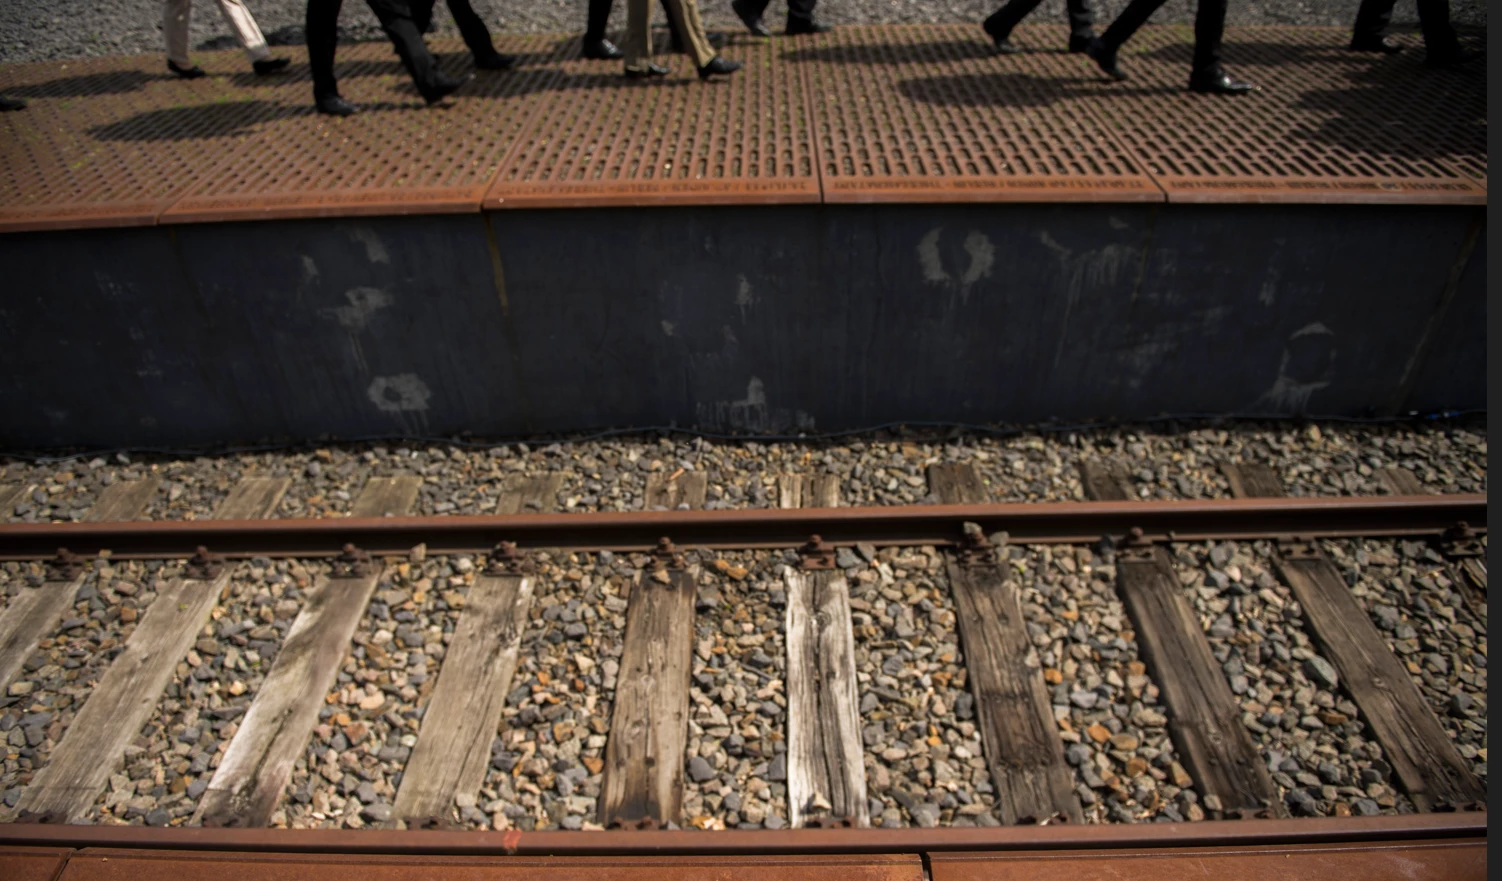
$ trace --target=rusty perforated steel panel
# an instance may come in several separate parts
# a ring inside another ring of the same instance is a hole
[[[235,152],[161,214],[161,223],[173,223],[270,218],[476,212],[486,189],[557,74],[556,62],[565,50],[564,40],[548,37],[496,37],[499,50],[520,54],[524,64],[514,71],[479,72],[443,106],[426,109],[388,43],[376,42],[340,47],[337,68],[341,93],[362,108],[354,117],[335,119],[314,113],[305,65],[297,64],[298,75],[253,81],[250,88],[277,110],[273,118],[247,125]],[[448,73],[461,75],[474,69],[460,41],[435,39],[428,42]],[[306,52],[297,50],[298,63]]]
[[[802,62],[813,117],[826,202],[1079,201],[1162,201],[1163,195],[1139,165],[1081,106],[1096,89],[1076,59],[1056,51],[1062,39],[1060,29],[1020,29],[1013,39],[1033,51],[1004,58],[996,56],[979,26],[842,27],[789,50],[787,56]]]
[[[656,33],[657,63],[670,68],[670,76],[648,81],[625,79],[621,63],[572,59],[562,64],[559,77],[544,97],[543,109],[485,198],[486,208],[524,207],[819,202],[820,193],[806,118],[806,106],[796,67],[784,58],[783,49],[799,41],[757,41],[735,34],[720,54],[746,64],[741,72],[701,83],[688,56],[668,53],[666,32]]]
[[[27,110],[0,115],[0,231],[35,229],[150,225],[180,191],[200,180],[240,141],[239,130],[274,115],[276,109],[220,76],[186,82],[168,74],[160,57],[139,56],[40,63],[0,68],[0,93],[27,98]],[[221,55],[203,54],[203,61],[226,74]],[[237,70],[246,66],[240,54]]]
[[[924,881],[919,855],[764,856],[744,855],[637,857],[548,857],[366,856],[347,854],[269,854],[221,852],[86,850],[71,858],[61,881],[110,881],[141,878],[172,878],[181,881],[214,881],[230,876],[248,881],[317,878],[327,881],[534,881],[591,881],[608,878],[617,881],[673,881],[711,878],[726,881],[777,881],[794,878],[810,881]]]
[[[1219,881],[1262,881],[1269,878],[1304,881],[1482,881],[1487,875],[1486,843],[1476,840],[1467,841],[1310,845],[1257,848],[1193,848],[1154,850],[1051,853],[952,853],[931,855],[932,881],[987,881],[1004,878],[1025,878],[1031,881],[1169,881],[1192,878],[1213,878]]]
[[[4,878],[8,881],[53,881],[61,870],[70,851],[64,848],[0,847],[0,878]]]
[[[1327,28],[1237,28],[1228,33],[1227,69],[1261,87],[1257,93],[1232,98],[1186,93],[1193,35],[1188,27],[1145,28],[1121,54],[1131,81],[1101,87],[1087,106],[1103,125],[1135,154],[1173,202],[1318,202],[1485,203],[1486,151],[1485,63],[1454,71],[1432,71],[1423,66],[1421,44],[1409,36],[1410,51],[1394,57],[1346,51],[1347,31]],[[1093,72],[1095,67],[1081,57],[1077,62]]]

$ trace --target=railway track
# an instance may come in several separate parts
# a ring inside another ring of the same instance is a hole
[[[1485,655],[1485,497],[1479,494],[1288,500],[1271,475],[1246,465],[1228,477],[1240,498],[1213,502],[1132,502],[1110,472],[1084,474],[1091,502],[994,506],[969,465],[934,465],[927,476],[941,506],[842,508],[832,481],[784,479],[778,510],[705,511],[691,477],[655,488],[674,510],[641,513],[407,518],[416,486],[402,478],[373,479],[346,520],[268,520],[286,481],[248,478],[208,521],[132,522],[150,493],[125,481],[110,488],[84,523],[0,525],[7,602],[0,610],[0,726],[9,746],[1,784],[0,875],[70,878],[253,871],[269,878],[317,872],[465,877],[483,867],[524,877],[823,877],[942,878],[1230,875],[1482,878],[1485,867]],[[1414,631],[1404,602],[1418,603],[1471,648]],[[527,486],[501,510],[528,510]],[[1398,599],[1370,586],[1389,572]]]

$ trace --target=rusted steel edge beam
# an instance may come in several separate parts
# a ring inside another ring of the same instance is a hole
[[[336,554],[346,541],[374,554],[404,552],[422,542],[431,553],[483,552],[504,539],[523,547],[649,551],[661,536],[670,536],[679,547],[740,548],[798,547],[816,532],[831,544],[948,545],[960,541],[964,521],[977,522],[987,534],[1005,530],[1016,543],[1085,543],[1139,529],[1150,540],[1256,539],[1295,536],[1325,537],[1434,535],[1462,521],[1484,531],[1487,507],[1485,494],[1448,495],[952,505],[417,517],[292,519],[247,521],[179,521],[0,525],[0,560],[42,558],[63,547],[88,557],[107,549],[116,557],[177,557],[191,555],[198,545],[227,556],[323,556]]]
[[[108,847],[280,852],[569,855],[840,853],[881,853],[966,850],[1044,850],[1214,846],[1225,847],[1486,837],[1486,812],[1457,812],[1353,818],[1280,819],[1151,824],[1018,826],[981,828],[895,829],[681,830],[566,832],[531,832],[269,829],[18,824],[0,824],[0,846]]]

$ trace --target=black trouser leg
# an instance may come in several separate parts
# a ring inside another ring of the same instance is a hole
[[[1042,0],[1010,0],[985,20],[984,25],[987,32],[998,39],[1010,33],[1022,20],[1036,9]]]
[[[1362,0],[1353,29],[1353,38],[1358,41],[1372,41],[1380,38],[1390,22],[1396,0]]]
[[[1459,41],[1450,22],[1450,10],[1448,0],[1417,0],[1417,10],[1427,52],[1432,56],[1452,55],[1459,52]]]
[[[426,33],[431,25],[433,12],[436,0],[406,0],[412,18],[420,33]]]
[[[809,21],[813,19],[817,0],[788,0],[788,18]]]
[[[450,11],[469,51],[476,58],[484,58],[496,53],[488,28],[481,17],[473,9],[469,0],[447,0]]]
[[[1089,0],[1068,0],[1067,11],[1072,37],[1087,37],[1092,35],[1095,18],[1094,10]]]
[[[742,4],[748,11],[752,12],[758,16],[764,15],[766,9],[769,4],[770,0],[745,0]]]
[[[1108,50],[1116,51],[1131,37],[1166,0],[1134,0],[1124,9],[1101,36],[1101,40]]]
[[[1194,58],[1192,70],[1195,74],[1208,75],[1221,72],[1221,53],[1228,4],[1228,0],[1199,0],[1196,16]]]
[[[588,42],[598,41],[605,38],[608,23],[614,0],[589,0],[587,24],[584,40]]]
[[[315,98],[329,97],[338,95],[337,83],[334,72],[334,62],[337,44],[337,21],[343,0],[308,0],[305,15],[305,36],[309,54],[309,63]]]
[[[398,55],[419,90],[425,97],[433,91],[437,74],[437,67],[423,40],[422,34],[413,18],[411,7],[403,0],[366,0],[369,6],[376,15],[383,29],[391,40]]]

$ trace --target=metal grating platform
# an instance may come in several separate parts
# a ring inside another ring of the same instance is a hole
[[[804,66],[827,202],[944,201],[1162,201],[1162,193],[1133,158],[1082,109],[1095,89],[1076,59],[1040,47],[1058,40],[1058,28],[1028,31],[1025,43],[1040,50],[999,59],[977,26],[839,28],[785,54]]]
[[[724,57],[745,63],[743,73],[701,84],[690,58],[669,52],[667,34],[659,31],[654,49],[658,62],[673,71],[669,76],[647,82],[622,78],[619,65],[573,59],[562,64],[541,111],[515,154],[486,196],[485,207],[505,207],[818,202],[821,194],[812,155],[804,95],[796,66],[781,59],[779,42],[736,36],[720,51]]]
[[[1484,202],[1486,170],[1485,64],[1453,71],[1432,71],[1423,66],[1421,43],[1413,36],[1402,36],[1410,50],[1396,57],[1347,52],[1348,35],[1341,30],[1285,27],[1233,29],[1225,51],[1227,67],[1260,87],[1257,93],[1233,100],[1185,93],[1193,38],[1189,28],[1145,29],[1121,55],[1131,81],[1102,87],[1087,107],[1109,133],[1128,147],[1173,201],[1365,202],[1378,201]]]
[[[648,84],[623,79],[618,62],[579,61],[576,38],[496,36],[500,49],[524,56],[521,70],[480,74],[446,108],[425,110],[386,42],[340,47],[341,89],[365,111],[345,121],[315,115],[303,49],[284,77],[255,78],[237,51],[194,54],[211,76],[188,82],[168,75],[157,55],[0,67],[0,91],[29,99],[30,109],[0,116],[0,231],[269,218],[479,211],[483,208],[800,202],[1129,201],[1485,203],[1487,172],[1484,62],[1446,73],[1424,69],[1419,50],[1388,58],[1345,52],[1342,29],[1236,28],[1228,34],[1227,63],[1263,90],[1234,100],[1185,93],[1191,35],[1187,28],[1146,28],[1123,54],[1131,82],[1105,83],[1087,58],[1062,53],[1063,27],[1039,24],[1013,35],[1026,52],[998,58],[977,26],[843,27],[823,36],[758,40],[737,33],[723,52],[748,66],[731,78],[701,84],[686,56],[663,54],[674,75]],[[457,40],[432,40],[447,70],[467,73],[470,61]]]

